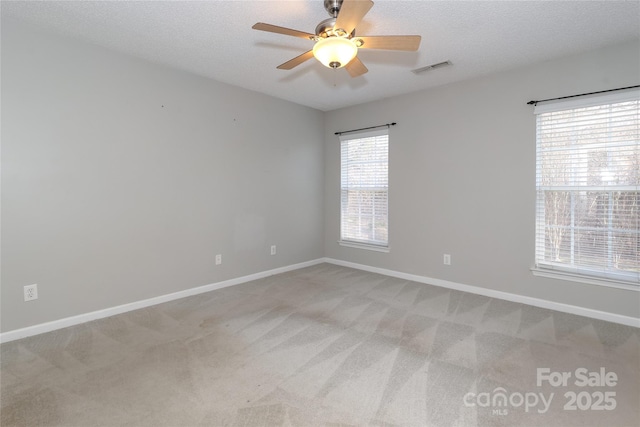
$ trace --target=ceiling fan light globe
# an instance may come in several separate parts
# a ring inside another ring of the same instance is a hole
[[[357,46],[350,40],[344,37],[334,37],[322,38],[315,43],[313,50],[313,55],[324,65],[329,68],[341,68],[347,65],[357,54]]]

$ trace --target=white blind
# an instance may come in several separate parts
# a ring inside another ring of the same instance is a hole
[[[585,99],[581,107],[579,100],[574,99],[569,103],[557,103],[537,108],[536,209],[536,267],[547,269],[555,269],[575,274],[640,284],[640,93],[635,91]]]
[[[372,245],[384,247],[388,247],[388,129],[383,131],[344,135],[340,137],[341,143],[341,241]]]

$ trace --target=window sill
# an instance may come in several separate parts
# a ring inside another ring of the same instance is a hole
[[[389,247],[374,245],[370,244],[338,240],[338,244],[342,246],[353,248],[369,250],[378,252],[389,253],[390,251]]]
[[[554,270],[537,267],[532,267],[531,270],[534,276],[543,277],[576,282],[619,289],[635,291],[640,291],[640,283],[628,282],[602,277],[602,278],[590,276],[558,270]]]

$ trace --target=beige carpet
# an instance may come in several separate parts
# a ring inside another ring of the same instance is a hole
[[[1,345],[1,426],[290,426],[345,425],[460,426],[488,425],[583,426],[640,426],[640,335],[638,329],[326,264],[316,266]],[[552,381],[567,371],[571,375],[566,384],[537,383],[537,368],[548,368]],[[604,368],[607,381],[579,387],[583,380],[583,367],[588,374]]]

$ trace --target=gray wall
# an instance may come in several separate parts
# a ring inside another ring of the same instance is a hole
[[[1,331],[7,331],[323,257],[323,116],[321,112],[149,63],[2,20],[2,246]],[[23,285],[39,284],[39,300],[23,303]],[[223,254],[223,265],[214,266],[214,257]],[[276,243],[278,254],[270,257],[269,246]]]
[[[640,45],[633,43],[540,64],[535,66],[326,113],[325,142],[325,255],[332,258],[429,277],[635,317],[640,316],[640,296],[638,292],[536,277],[530,271],[534,258],[535,155],[535,116],[527,101],[635,85],[640,81]],[[398,125],[390,129],[390,254],[339,246],[339,142],[332,132],[369,126],[397,120]],[[443,266],[443,253],[452,254],[452,266]],[[409,78],[431,78],[428,74]],[[432,73],[448,72],[443,68]]]
[[[146,62],[2,20],[2,215],[1,332],[12,330],[318,258],[322,256],[631,316],[640,316],[639,293],[532,277],[534,222],[535,120],[527,100],[638,84],[640,45],[630,44],[337,111],[325,113]],[[391,131],[390,254],[339,247],[339,150],[334,131],[398,121]],[[24,304],[22,287],[34,283],[39,285],[40,299]],[[441,265],[444,252],[452,254],[452,266]],[[213,265],[216,253],[224,254],[222,266]],[[269,245],[278,245],[278,255],[269,256]]]

